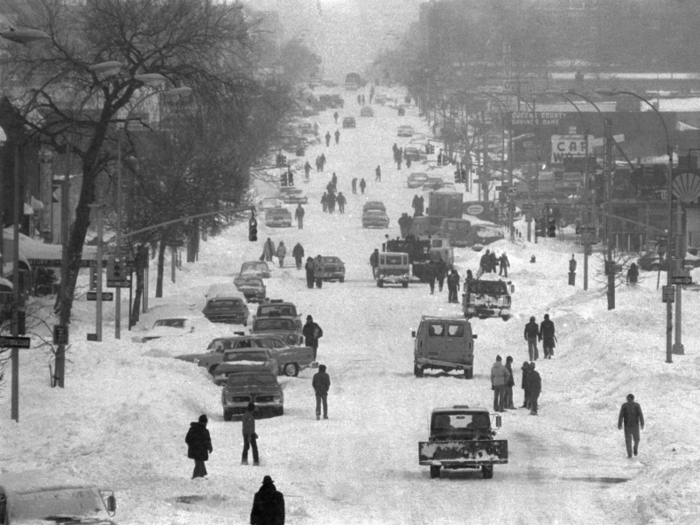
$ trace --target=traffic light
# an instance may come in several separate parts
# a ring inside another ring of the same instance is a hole
[[[122,281],[127,280],[126,272],[126,268],[121,258],[117,257],[109,259],[107,267],[107,281]]]
[[[255,212],[253,212],[249,221],[249,241],[254,242],[258,241],[257,240],[257,221],[255,217]]]
[[[98,275],[97,268],[91,267],[90,270],[90,284],[89,288],[91,292],[97,289],[98,285]]]
[[[546,218],[544,217],[539,217],[535,218],[535,235],[540,237],[544,237],[545,236]]]
[[[556,221],[553,217],[548,219],[547,228],[547,237],[552,237],[552,238],[556,236]]]
[[[288,176],[287,172],[283,172],[281,175],[281,186],[284,187],[288,186]]]

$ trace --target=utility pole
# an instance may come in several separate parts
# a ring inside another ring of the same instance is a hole
[[[613,145],[611,128],[612,124],[610,119],[604,118],[605,155],[605,159],[604,163],[605,169],[604,177],[605,181],[605,195],[607,211],[605,222],[607,252],[605,268],[608,281],[607,288],[607,302],[608,310],[615,310],[615,263],[613,259],[612,224],[612,209],[611,205],[612,197],[612,179],[614,175],[613,166]]]

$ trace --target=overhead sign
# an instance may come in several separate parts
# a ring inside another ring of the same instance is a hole
[[[103,301],[113,301],[113,292],[102,292],[101,296]],[[88,291],[87,294],[87,300],[90,301],[96,301],[97,299],[97,292],[95,291]]]
[[[485,208],[481,205],[471,205],[467,208],[466,213],[470,215],[478,215],[483,213]]]
[[[596,233],[596,228],[592,226],[578,226],[580,227],[576,227],[576,234]]]
[[[30,341],[31,341],[29,337],[0,337],[0,347],[21,348],[30,348]]]
[[[589,156],[595,152],[592,144],[594,137],[589,135],[588,144],[587,143],[585,135],[551,135],[551,163],[558,164],[563,164],[564,158],[577,157],[585,157],[587,151]]]
[[[521,111],[514,111],[512,114],[512,125],[552,126],[559,125],[561,119],[566,117],[566,113],[560,112],[541,112]]]
[[[692,284],[692,277],[689,275],[672,275],[671,278],[671,283],[674,285],[688,285]]]

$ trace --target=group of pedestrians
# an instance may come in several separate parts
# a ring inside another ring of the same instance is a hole
[[[325,154],[322,153],[321,155],[317,156],[315,163],[316,165],[317,172],[323,172],[327,161],[326,160]]]
[[[394,162],[397,164],[397,169],[401,170],[401,165],[404,157],[402,148],[398,147],[396,143],[394,143],[392,147],[393,155]]]
[[[354,177],[351,182],[352,193],[357,194],[358,181],[357,177]],[[364,178],[361,178],[359,182],[359,187],[362,194],[365,194],[366,182]]]
[[[504,252],[498,257],[494,251],[487,249],[480,259],[479,270],[477,273],[477,279],[486,273],[495,273],[498,267],[500,277],[501,276],[508,277],[508,268],[510,267],[510,263],[505,252]]]
[[[345,211],[345,207],[347,200],[341,190],[336,196],[337,184],[337,177],[334,172],[332,179],[326,187],[326,192],[322,195],[321,202],[323,212],[334,213],[336,205],[338,205],[338,210],[342,215]]]
[[[400,229],[400,234],[402,238],[408,237],[413,221],[412,217],[409,216],[405,211],[398,220],[398,222]]]
[[[524,337],[528,344],[529,361],[536,361],[539,357],[537,342],[542,341],[545,360],[553,357],[556,344],[555,326],[553,322],[550,318],[549,314],[545,314],[542,323],[538,325],[534,316],[531,316],[529,321],[526,325],[524,331]]]
[[[284,260],[287,253],[287,249],[284,243],[284,241],[280,241],[279,245],[275,248],[275,243],[268,237],[264,244],[262,253],[259,260],[262,261],[271,262],[273,261],[273,257],[277,257],[280,268],[284,266]]]
[[[423,216],[424,208],[424,197],[421,195],[415,194],[412,203],[412,207],[414,210],[414,217],[418,217]]]
[[[511,356],[507,356],[505,366],[502,362],[500,354],[491,368],[491,383],[494,394],[493,409],[496,412],[504,412],[507,410],[515,410],[513,395],[513,388],[515,384],[515,379],[512,367],[513,359]],[[541,391],[541,377],[538,371],[535,370],[535,364],[525,361],[521,369],[522,371],[522,388],[524,392],[524,399],[521,408],[525,408],[529,409],[531,415],[538,415],[538,401]]]
[[[332,136],[329,130],[326,134],[325,137],[326,147],[329,147],[332,137]],[[338,129],[337,128],[333,135],[335,139],[335,143],[336,145],[339,143],[340,133]]]

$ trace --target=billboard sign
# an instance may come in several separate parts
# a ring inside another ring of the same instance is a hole
[[[564,158],[577,157],[586,157],[586,142],[585,135],[551,135],[551,163],[556,164],[564,164]],[[594,153],[593,144],[594,137],[589,135],[588,142],[588,152],[589,156]]]

